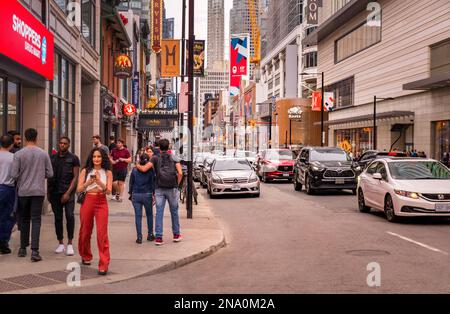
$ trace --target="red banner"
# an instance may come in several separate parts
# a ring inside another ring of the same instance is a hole
[[[0,53],[28,68],[49,80],[53,80],[54,52],[54,38],[52,33],[24,7],[18,1],[12,0],[1,2],[0,17],[0,29],[2,33],[2,37],[0,47]]]
[[[321,111],[322,101],[322,93],[320,92],[313,92],[312,95],[312,111]]]
[[[162,0],[151,0],[151,9],[152,19],[151,17],[152,25],[151,32],[152,48],[155,53],[159,53],[161,50],[162,28]]]
[[[241,78],[249,75],[249,35],[232,35],[230,45],[230,95],[233,96],[239,95],[240,91],[240,86]]]

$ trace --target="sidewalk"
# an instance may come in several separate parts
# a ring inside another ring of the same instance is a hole
[[[180,204],[180,221],[183,238],[182,243],[173,243],[172,238],[170,212],[167,207],[165,214],[164,226],[165,234],[165,245],[157,248],[154,243],[145,241],[143,245],[135,244],[136,234],[134,219],[134,212],[131,202],[127,200],[122,203],[109,201],[110,210],[109,229],[111,260],[109,275],[103,278],[97,275],[98,254],[95,227],[92,238],[92,246],[94,259],[91,267],[81,266],[81,285],[85,286],[111,283],[172,270],[204,258],[225,246],[225,239],[223,229],[212,214],[207,200],[199,195],[199,205],[194,207],[194,220],[188,220],[185,205]],[[79,220],[79,205],[76,209],[76,231],[74,243],[76,255],[72,257],[54,254],[57,244],[52,213],[44,216],[42,222],[40,243],[41,247],[40,252],[43,258],[43,262],[35,263],[30,262],[30,249],[26,258],[18,258],[17,253],[19,246],[19,232],[14,232],[12,237],[11,246],[13,253],[7,256],[0,256],[0,293],[40,293],[53,292],[68,289],[66,279],[69,273],[66,268],[70,262],[82,262],[77,252]],[[143,222],[143,234],[147,232],[146,222],[144,217]]]

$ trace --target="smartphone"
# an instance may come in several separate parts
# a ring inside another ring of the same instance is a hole
[[[93,180],[95,180],[96,179],[96,175],[92,175],[89,177]]]

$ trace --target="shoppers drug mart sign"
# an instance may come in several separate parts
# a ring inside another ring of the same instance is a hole
[[[17,0],[10,0],[1,2],[0,17],[0,28],[2,35],[2,39],[0,45],[0,53],[35,72],[49,80],[53,80],[54,37],[52,33],[24,7]]]

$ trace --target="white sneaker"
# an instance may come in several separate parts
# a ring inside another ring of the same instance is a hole
[[[74,250],[73,245],[69,245],[67,246],[66,255],[69,256],[74,256],[75,254]]]
[[[56,254],[60,254],[64,253],[65,249],[65,245],[61,244],[60,244],[55,251]]]

